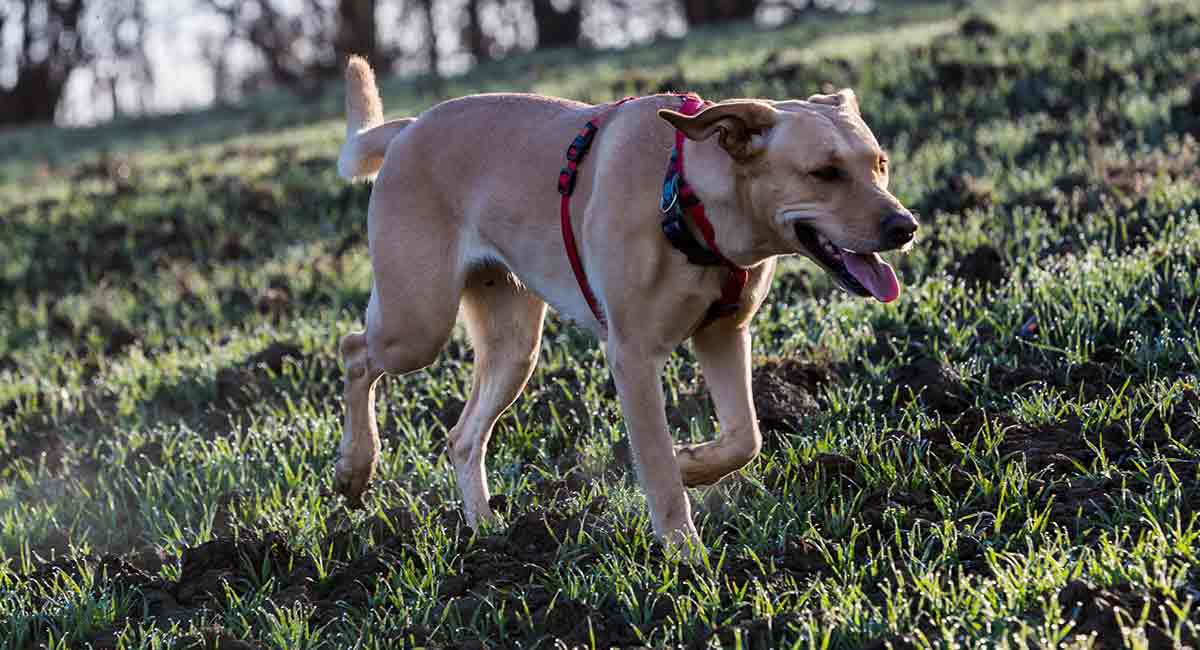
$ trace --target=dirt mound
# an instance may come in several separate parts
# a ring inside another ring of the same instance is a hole
[[[998,284],[1007,279],[1007,266],[1000,252],[992,246],[984,244],[976,248],[960,259],[956,267],[951,271],[952,275],[965,281],[967,285],[973,287],[988,286]]]
[[[687,647],[697,649],[710,647],[711,642],[714,638],[719,641],[720,647],[765,648],[786,647],[785,641],[796,637],[800,630],[799,625],[801,618],[798,614],[782,614],[778,616],[754,618],[746,617],[740,621],[720,626],[696,637]]]
[[[956,91],[966,88],[988,86],[1004,78],[1008,78],[1021,74],[1022,70],[1018,66],[1009,64],[994,64],[985,62],[954,60],[935,62],[933,67],[934,77],[937,83],[945,90]]]
[[[943,177],[939,186],[916,205],[922,214],[934,215],[939,212],[957,214],[973,209],[986,209],[993,204],[993,191],[991,186],[983,180],[967,174],[951,174]]]
[[[892,378],[895,387],[898,391],[899,404],[904,404],[914,399],[919,399],[930,408],[939,413],[962,413],[970,404],[969,394],[956,372],[951,368],[941,365],[936,359],[925,357],[895,369]]]
[[[206,606],[223,607],[232,592],[239,595],[250,592],[273,577],[282,584],[289,585],[317,575],[316,566],[308,559],[293,552],[282,536],[276,533],[270,533],[261,539],[218,539],[187,550],[183,553],[180,578],[175,589],[175,596],[181,604],[193,607]]]
[[[62,465],[68,450],[68,446],[62,434],[55,429],[50,427],[32,432],[10,441],[8,448],[0,452],[0,472],[6,469],[12,464],[21,460],[25,460],[36,466],[44,464],[47,469],[54,471]]]
[[[1122,351],[1112,345],[1100,345],[1091,360],[1083,363],[1056,366],[1045,364],[1029,364],[1014,367],[1000,364],[988,368],[987,377],[988,386],[999,392],[1006,393],[1031,384],[1040,383],[1082,396],[1087,401],[1109,396],[1130,381],[1137,382],[1141,378],[1135,367]],[[1036,321],[1030,320],[1016,333],[1023,338],[1036,336]]]
[[[996,36],[1000,32],[999,28],[995,23],[984,17],[976,15],[973,15],[966,18],[960,26],[959,31],[961,35],[971,38]]]
[[[275,342],[263,350],[249,357],[235,366],[221,369],[216,375],[216,389],[219,402],[241,404],[250,403],[260,394],[263,385],[270,380],[263,375],[263,369],[269,370],[273,375],[282,372],[285,361],[290,359],[295,363],[303,362],[306,358],[301,349],[293,343]]]
[[[799,429],[804,418],[819,409],[820,405],[817,397],[822,387],[836,379],[835,371],[826,366],[808,364],[789,359],[771,359],[756,365],[752,373],[752,388],[755,406],[760,426],[763,431],[791,432]]]
[[[1150,611],[1145,631],[1150,648],[1170,648],[1175,647],[1168,630],[1160,626],[1164,614],[1174,618],[1166,609],[1165,599],[1162,595],[1124,583],[1102,588],[1084,580],[1073,580],[1060,590],[1057,600],[1063,617],[1075,621],[1074,638],[1081,639],[1093,636],[1097,648],[1125,648],[1121,629],[1123,623],[1127,625],[1139,619],[1144,608]],[[1186,640],[1195,643],[1197,639],[1185,626],[1180,629]]]

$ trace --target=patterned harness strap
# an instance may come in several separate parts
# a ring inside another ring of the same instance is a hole
[[[590,149],[600,126],[622,105],[636,97],[626,97],[615,103],[585,124],[568,148],[566,154],[566,165],[560,172],[558,179],[558,190],[561,195],[560,221],[564,245],[570,264],[580,289],[592,312],[603,329],[607,327],[606,319],[592,290],[586,276],[571,224],[570,209],[570,198],[574,191],[577,178],[578,167]]]
[[[660,208],[667,215],[662,222],[663,232],[674,247],[685,253],[690,263],[705,266],[724,266],[728,271],[720,298],[710,306],[700,327],[704,327],[717,319],[737,312],[741,305],[741,295],[748,280],[748,271],[725,257],[717,246],[714,229],[699,198],[686,180],[684,174],[684,133],[676,130],[675,143],[668,166]],[[626,97],[612,105],[586,123],[567,149],[565,166],[558,176],[558,190],[561,195],[560,222],[565,250],[581,292],[602,329],[607,327],[606,319],[587,279],[571,224],[570,211],[570,198],[574,192],[579,166],[591,147],[600,126],[622,105],[636,97]],[[682,94],[681,113],[691,116],[699,112],[706,104],[694,93]],[[685,222],[688,217],[696,224],[707,245],[707,249],[696,240]]]

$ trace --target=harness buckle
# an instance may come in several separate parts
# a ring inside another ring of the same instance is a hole
[[[677,205],[679,196],[679,173],[671,173],[664,182],[663,191],[660,201],[660,211],[665,214],[668,213]]]
[[[566,159],[570,162],[580,162],[587,154],[594,139],[597,129],[593,122],[588,122],[585,126],[573,140],[568,149],[566,155]]]

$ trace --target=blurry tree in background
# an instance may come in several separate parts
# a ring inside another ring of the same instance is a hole
[[[532,7],[537,36],[536,47],[540,49],[547,48],[576,46],[579,42],[582,30],[582,0],[532,0]]]
[[[261,58],[268,80],[304,95],[320,92],[323,80],[339,72],[342,58],[351,53],[360,53],[385,68],[396,55],[379,47],[379,32],[376,19],[378,0],[306,0],[300,3],[284,0],[204,0],[205,4],[226,19],[229,38],[249,43]]]
[[[150,64],[142,46],[146,24],[143,0],[0,0],[0,124],[21,124],[54,120],[67,80],[75,70],[89,65],[95,68],[92,97],[104,97],[113,103],[112,112],[119,115],[123,108],[119,99],[118,87],[125,81],[146,89],[152,81]]]
[[[433,79],[435,92],[441,92],[440,76],[523,50],[582,47],[622,47],[667,35],[678,36],[690,26],[759,19],[772,12],[790,21],[809,9],[838,9],[849,0],[168,0],[0,0],[0,124],[50,121],[65,114],[117,115],[155,111],[153,69],[175,73],[180,52],[174,34],[189,38],[193,74],[182,83],[200,83],[212,90],[210,101],[223,106],[264,87],[284,87],[302,97],[318,97],[329,80],[337,77],[347,54],[362,54],[382,73],[426,73]],[[71,112],[61,106],[69,78],[82,71],[69,90]],[[154,61],[147,54],[147,40],[159,43]],[[195,80],[196,69],[208,71],[208,80]]]
[[[759,0],[681,0],[685,17],[689,25],[696,26],[738,20],[748,20],[753,18],[758,8]]]

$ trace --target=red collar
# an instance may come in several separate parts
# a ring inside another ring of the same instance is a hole
[[[716,243],[715,232],[702,203],[684,177],[684,134],[677,130],[672,154],[668,168],[661,208],[667,215],[661,226],[672,245],[686,254],[690,262],[703,265],[722,265],[730,271],[723,285],[721,297],[711,305],[701,326],[705,326],[718,318],[735,313],[740,309],[742,293],[747,282],[748,270],[738,266],[722,254]],[[566,152],[567,165],[559,172],[558,189],[561,195],[560,220],[565,250],[581,292],[602,329],[608,327],[605,316],[585,274],[571,224],[569,204],[576,182],[578,167],[589,150],[601,124],[620,106],[635,97],[626,97],[610,106],[584,125]],[[694,92],[682,95],[681,113],[689,116],[698,113],[705,104]],[[684,220],[689,217],[700,231],[708,247],[707,251],[696,242]]]

